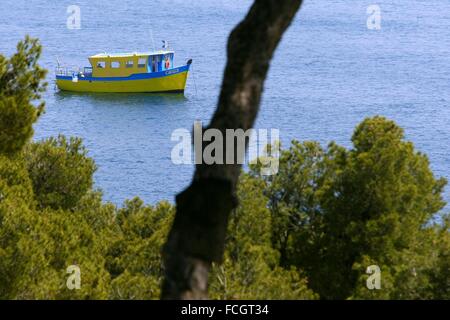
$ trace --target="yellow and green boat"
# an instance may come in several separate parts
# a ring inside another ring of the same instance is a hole
[[[58,66],[56,70],[56,85],[61,90],[80,92],[134,92],[169,93],[183,93],[185,89],[189,70],[192,60],[188,60],[185,66],[174,67],[174,51],[166,49],[153,52],[141,53],[124,53],[110,54],[106,53],[98,54],[89,57],[90,67],[81,68],[76,71],[64,67]]]

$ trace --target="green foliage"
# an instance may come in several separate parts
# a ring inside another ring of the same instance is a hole
[[[162,276],[161,248],[166,238],[170,228],[174,214],[174,207],[166,202],[162,202],[154,207],[148,206],[144,206],[142,200],[137,198],[125,202],[125,206],[117,212],[116,221],[120,230],[120,237],[116,237],[115,241],[111,245],[108,253],[107,262],[108,269],[113,278],[112,283],[112,291],[110,297],[113,299],[158,299],[160,292],[159,284]]]
[[[294,268],[285,269],[279,266],[279,252],[273,248],[271,243],[272,225],[271,215],[266,205],[268,200],[263,194],[264,182],[243,174],[240,180],[238,191],[240,205],[232,214],[230,218],[224,264],[215,266],[210,277],[210,297],[218,299],[314,299],[315,295],[307,287],[307,280]]]
[[[448,246],[444,249],[445,253],[437,253],[436,244],[442,242],[442,233],[449,235],[447,229],[437,236],[436,228],[427,224],[444,206],[441,194],[446,183],[445,179],[436,179],[429,168],[427,156],[415,151],[412,143],[404,141],[403,130],[390,121],[380,116],[364,120],[356,129],[352,139],[355,149],[347,150],[333,143],[325,150],[315,142],[294,142],[290,149],[282,153],[278,175],[264,179],[267,185],[266,190],[274,222],[273,243],[282,255],[282,265],[286,268],[293,265],[305,271],[311,287],[323,299],[366,298],[388,298],[405,299],[430,298],[436,295],[430,288],[432,280],[429,276],[438,269],[436,256],[448,254]],[[383,290],[368,290],[365,285],[368,275],[364,272],[369,265],[381,266],[383,281]],[[255,166],[253,173],[259,177],[259,168]]]
[[[17,288],[17,284],[21,279],[22,272],[24,269],[22,263],[30,258],[22,252],[27,249],[25,244],[30,236],[29,232],[34,224],[36,218],[33,214],[33,203],[31,182],[25,169],[20,160],[0,155],[0,299],[10,298],[16,296]]]
[[[440,223],[432,220],[444,206],[441,195],[446,182],[433,176],[426,156],[416,151],[411,143],[404,141],[403,130],[381,116],[364,120],[356,129],[352,139],[354,148],[349,150],[332,143],[325,149],[315,142],[294,143],[281,154],[278,175],[261,176],[259,163],[252,167],[251,174],[242,174],[237,191],[240,204],[230,215],[224,264],[213,266],[210,279],[210,297],[219,299],[450,299],[450,217],[442,215]],[[38,100],[45,86],[42,82],[45,72],[36,65],[41,50],[37,41],[28,38],[18,44],[18,53],[9,59],[0,56],[0,299],[159,299],[162,271],[161,248],[167,237],[175,212],[174,206],[164,201],[154,206],[146,206],[137,198],[126,202],[122,208],[103,202],[101,192],[93,190],[93,175],[96,168],[79,139],[60,136],[37,142],[28,142],[32,134],[32,125],[44,106],[41,100],[36,108],[31,102]],[[381,269],[381,290],[367,290],[365,268],[377,264]],[[81,288],[70,290],[66,284],[68,278],[67,267],[77,265],[81,272]]]
[[[59,136],[57,139],[51,138],[38,143],[29,143],[25,149],[24,156],[26,161],[29,174],[33,184],[33,188],[39,205],[42,208],[46,207],[68,209],[73,209],[80,199],[92,188],[93,181],[93,177],[96,167],[93,160],[87,157],[87,152],[82,144],[81,139],[75,138],[68,140],[63,136]]]
[[[101,202],[99,193],[89,192],[80,200],[76,209],[72,212],[47,208],[42,210],[37,207],[33,187],[25,160],[19,155],[12,157],[0,156],[0,299],[43,299],[108,298],[110,277],[105,267],[105,258],[114,229],[115,207]],[[70,291],[66,285],[66,268],[71,265],[79,265],[82,271],[83,285],[80,290]]]
[[[41,93],[45,90],[46,84],[42,81],[45,77],[46,71],[39,67],[37,63],[41,53],[41,46],[37,40],[28,37],[23,41],[19,42],[17,46],[17,52],[9,60],[0,54],[0,153],[7,154],[13,154],[21,150],[27,141],[32,137],[33,131],[32,125],[37,119],[44,107],[44,103],[41,99]],[[38,106],[33,106],[32,101],[38,101]]]
[[[438,229],[437,239],[436,244],[438,244],[437,251],[437,261],[436,266],[438,267],[429,270],[429,275],[431,279],[429,291],[430,290],[434,298],[439,299],[450,300],[450,218],[448,218],[444,226]]]
[[[109,274],[104,267],[107,247],[106,238],[102,232],[95,232],[85,219],[81,212],[69,214],[63,211],[47,209],[38,215],[30,231],[30,236],[23,248],[27,250],[23,264],[20,283],[14,285],[17,290],[16,297],[30,299],[104,299],[108,297],[109,282]],[[81,288],[77,290],[69,290],[66,285],[67,278],[66,269],[72,265],[80,266],[81,276]]]

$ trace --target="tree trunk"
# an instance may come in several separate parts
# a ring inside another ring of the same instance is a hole
[[[236,188],[241,169],[240,161],[234,164],[198,164],[191,185],[176,197],[177,210],[174,222],[163,250],[165,273],[162,289],[161,299],[207,299],[208,276],[212,261],[220,263],[222,259],[229,214],[237,205]],[[241,129],[245,131],[252,128],[258,112],[264,83],[274,51],[300,7],[302,0],[255,0],[247,16],[230,34],[227,50],[227,64],[224,75],[222,87],[217,109],[207,129],[219,129],[225,138],[226,129]],[[224,163],[227,150],[224,144]],[[235,146],[234,154],[237,154]]]

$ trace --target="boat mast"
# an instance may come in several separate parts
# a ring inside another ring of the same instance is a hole
[[[152,28],[149,20],[149,25],[150,35],[152,44],[152,48],[154,52],[155,50],[155,46],[153,34]]]

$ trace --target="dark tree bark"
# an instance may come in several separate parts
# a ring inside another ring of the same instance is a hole
[[[222,259],[229,214],[237,205],[236,188],[241,168],[239,164],[230,165],[220,164],[198,164],[191,185],[176,197],[177,213],[166,244],[163,250],[165,273],[162,289],[161,299],[207,299],[208,275],[212,262],[220,263]],[[220,130],[225,138],[226,129],[241,129],[245,131],[252,128],[258,112],[264,83],[273,54],[284,33],[292,21],[303,0],[255,0],[247,16],[231,33],[228,41],[227,54],[228,59],[217,109],[207,129],[214,128]]]

